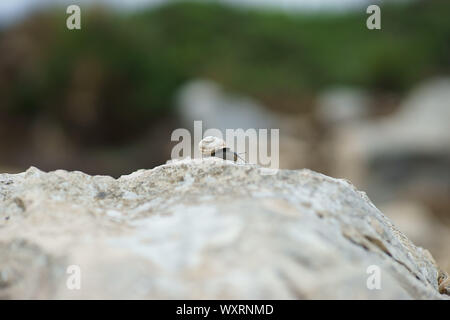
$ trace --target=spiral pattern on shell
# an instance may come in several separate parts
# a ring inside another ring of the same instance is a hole
[[[210,155],[215,151],[225,148],[226,146],[225,142],[221,139],[213,136],[207,136],[199,142],[199,146],[200,152],[204,155]]]

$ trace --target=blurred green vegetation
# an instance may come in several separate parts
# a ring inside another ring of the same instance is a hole
[[[428,0],[405,6],[382,6],[382,30],[371,31],[366,28],[366,11],[335,14],[318,14],[286,13],[263,10],[235,8],[213,3],[174,3],[132,14],[114,13],[98,8],[82,12],[82,31],[68,31],[65,26],[66,14],[61,10],[33,17],[21,24],[2,31],[0,41],[10,51],[1,53],[0,84],[0,115],[18,115],[28,117],[45,114],[62,122],[68,131],[83,132],[85,139],[98,139],[102,142],[126,138],[139,132],[160,115],[173,111],[174,94],[181,84],[194,77],[205,77],[218,81],[226,88],[253,96],[273,108],[288,111],[306,112],[315,94],[324,87],[335,85],[355,85],[373,90],[401,93],[425,78],[450,73],[450,1],[436,1]],[[16,40],[18,35],[26,38],[26,53],[21,59],[7,56],[20,53],[23,42]]]

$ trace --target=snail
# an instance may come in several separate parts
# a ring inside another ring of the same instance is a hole
[[[208,136],[199,142],[199,147],[200,151],[203,156],[215,157],[220,158],[226,160],[230,160],[235,162],[239,159],[244,160],[236,153],[226,146],[225,142],[221,139],[213,136]]]

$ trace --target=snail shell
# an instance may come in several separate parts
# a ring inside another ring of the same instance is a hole
[[[204,155],[210,156],[214,154],[217,151],[226,148],[226,144],[225,143],[222,139],[212,136],[208,136],[199,142],[199,146],[200,152]]]

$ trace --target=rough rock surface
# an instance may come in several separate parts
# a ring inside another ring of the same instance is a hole
[[[428,251],[414,245],[373,205],[364,193],[358,191],[347,181],[334,179],[308,170],[293,171],[281,170],[275,175],[264,175],[261,168],[251,165],[240,165],[214,158],[178,161],[148,170],[141,170],[116,179],[106,176],[90,176],[80,172],[57,171],[45,173],[33,167],[21,174],[0,174],[0,298],[239,298],[262,299],[333,298],[444,299],[448,297],[438,293],[438,270]],[[381,290],[368,290],[366,283],[368,278],[367,267],[377,265],[381,271]],[[78,265],[81,271],[81,289],[69,290],[66,283],[70,275],[66,272],[69,265]]]

